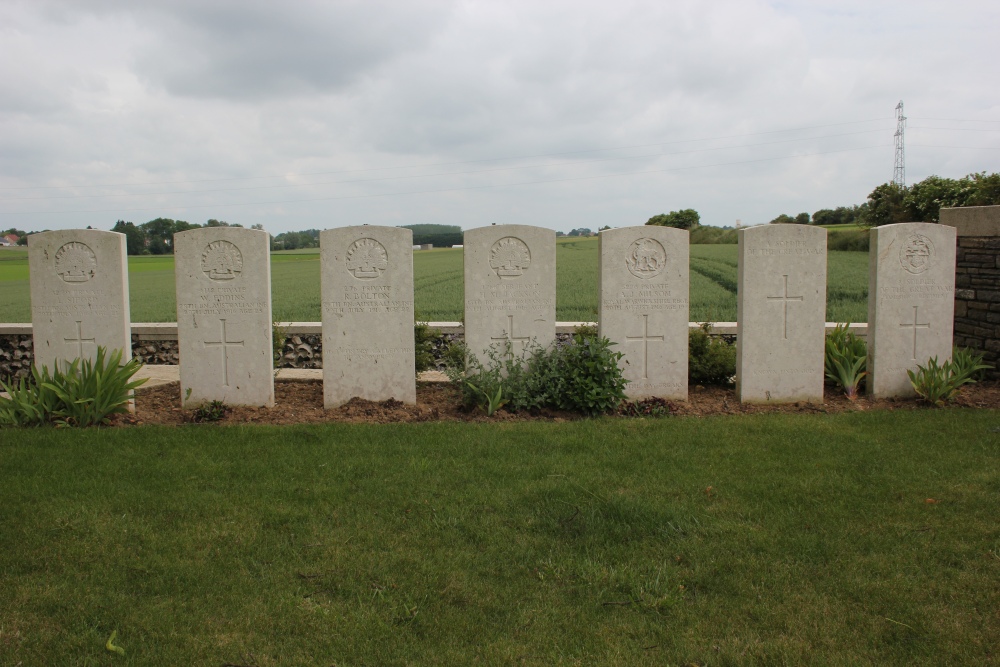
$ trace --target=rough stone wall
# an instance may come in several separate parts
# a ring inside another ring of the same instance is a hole
[[[984,361],[996,367],[989,374],[994,379],[1000,379],[1000,288],[1000,237],[958,236],[957,243],[956,281],[954,340],[956,346],[970,348],[984,353]]]
[[[0,335],[0,380],[7,382],[29,375],[33,356],[32,336],[27,334]],[[281,368],[316,369],[322,368],[322,338],[320,334],[291,334],[286,337],[280,364]],[[132,334],[132,355],[144,364],[155,365],[175,365],[179,364],[178,344],[176,339],[169,340],[143,338],[140,334]],[[441,333],[433,342],[433,352],[436,368],[443,369],[445,352],[452,342],[464,340],[462,333]],[[561,344],[567,343],[573,336],[569,333],[556,333],[556,341]],[[717,334],[731,342],[735,342],[735,335]]]
[[[0,336],[0,378],[3,382],[8,383],[29,375],[34,356],[32,339],[32,335],[24,335],[12,334]]]

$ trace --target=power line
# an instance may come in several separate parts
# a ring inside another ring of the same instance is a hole
[[[582,165],[603,162],[683,155],[705,152],[757,147],[787,143],[853,136],[881,132],[877,129],[853,132],[788,139],[748,144],[697,149],[686,151],[647,153],[638,155],[600,158],[530,165],[520,165],[487,169],[445,172],[335,181],[226,188],[218,188],[198,190],[183,190],[163,192],[46,196],[40,197],[16,197],[0,199],[0,203],[18,201],[47,201],[69,199],[100,198],[144,197],[186,194],[244,191],[251,191],[346,184],[351,184],[443,176],[470,175],[520,169],[545,168]]]
[[[435,163],[315,172],[301,172],[298,176],[313,176],[404,169],[436,167],[497,161],[531,159],[639,148],[670,145],[775,134],[849,125],[855,125],[874,122],[885,122],[885,118],[816,125],[794,128],[693,139],[630,145],[530,155],[484,158],[480,159]],[[40,186],[22,186],[0,187],[0,191],[13,190],[83,188],[92,187],[125,187],[145,185],[175,185],[185,183],[225,182],[281,178],[285,176],[252,176],[246,177],[215,179],[195,179],[171,181],[156,181],[125,183],[113,183],[82,185]]]
[[[123,213],[147,211],[186,210],[298,203],[307,203],[407,195],[434,194],[528,185],[556,183],[671,172],[705,168],[740,165],[873,149],[886,147],[886,143],[874,145],[820,152],[785,156],[653,170],[553,179],[439,189],[355,195],[300,199],[261,201],[187,206],[182,205],[119,209],[82,210],[68,211],[28,211],[3,213],[10,216],[21,215],[99,213]]]

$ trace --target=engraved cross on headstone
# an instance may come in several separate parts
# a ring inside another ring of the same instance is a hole
[[[918,323],[918,310],[919,306],[914,306],[914,316],[913,323],[903,323],[899,325],[902,328],[913,328],[913,341],[912,360],[917,360],[917,339],[918,329],[930,329],[930,323]]]
[[[77,329],[77,338],[64,338],[65,342],[70,343],[78,343],[78,354],[77,358],[83,359],[84,355],[83,348],[83,344],[86,343],[96,344],[96,338],[83,338],[82,331],[82,321],[76,321]]]
[[[768,302],[775,301],[781,301],[783,306],[783,333],[782,338],[787,340],[788,308],[788,302],[791,301],[803,302],[803,296],[789,296],[788,291],[788,276],[786,273],[783,277],[783,295],[771,297],[766,297]]]
[[[643,380],[648,379],[648,361],[649,357],[648,350],[648,343],[651,341],[664,342],[664,336],[648,336],[648,314],[643,314],[644,329],[642,335],[633,337],[626,336],[626,342],[643,342]]]
[[[531,337],[515,337],[513,334],[513,315],[508,315],[508,329],[505,331],[503,336],[497,337],[491,337],[491,340],[498,341],[505,341],[512,344],[508,346],[508,357],[512,359],[513,355],[512,343],[515,341],[529,341]]]
[[[229,386],[228,375],[228,347],[233,346],[244,347],[244,341],[229,341],[226,332],[226,319],[220,319],[221,325],[221,334],[220,341],[207,341],[204,343],[205,347],[221,347],[222,353],[224,386]]]

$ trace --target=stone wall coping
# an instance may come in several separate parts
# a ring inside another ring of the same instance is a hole
[[[177,325],[172,321],[162,323],[131,323],[132,334],[147,340],[175,340],[177,336]],[[321,322],[277,322],[278,325],[286,330],[287,335],[319,335],[322,331]],[[32,335],[32,323],[0,323],[0,335]],[[464,327],[461,322],[428,322],[430,326],[444,334],[460,334],[464,332]],[[712,333],[726,335],[735,335],[737,331],[737,322],[712,322]],[[556,322],[556,333],[570,334],[580,325],[597,326],[592,322]],[[851,323],[850,330],[859,336],[867,336],[867,323]],[[834,322],[826,322],[826,331],[832,331],[838,324]],[[689,328],[699,328],[703,324],[698,322],[689,322]]]
[[[940,224],[956,227],[957,237],[993,237],[1000,236],[1000,206],[978,206],[976,207],[953,207],[940,209]]]

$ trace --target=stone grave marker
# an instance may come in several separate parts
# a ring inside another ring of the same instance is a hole
[[[689,233],[685,230],[656,226],[636,226],[602,231],[599,236],[599,333],[617,344],[616,350],[625,354],[620,362],[625,378],[630,381],[624,390],[630,399],[640,399],[653,396],[686,401],[688,384],[689,280]]]
[[[937,356],[939,364],[951,358],[953,336],[956,256],[956,228],[932,223],[901,223],[878,227],[870,231],[869,271],[867,392],[875,398],[916,395],[906,372],[927,364],[928,358]]]
[[[197,406],[216,400],[232,405],[274,406],[274,383],[269,246],[269,236],[265,231],[230,227],[212,227],[188,230],[174,235],[179,362],[182,406]]]
[[[486,351],[492,346],[502,353],[507,343],[511,343],[511,354],[518,357],[533,340],[542,346],[549,346],[555,339],[555,231],[527,225],[498,225],[467,230],[464,235],[465,340],[469,353],[475,355],[482,363],[487,364]]]
[[[827,233],[825,229],[789,223],[785,225],[765,225],[738,230],[737,356],[737,395],[740,401],[752,403],[809,401],[822,403],[824,381],[826,288],[827,266]]]
[[[325,230],[320,233],[322,297],[324,406],[328,409],[340,406],[354,397],[375,401],[393,399],[410,404],[416,403],[413,292],[413,264],[412,231],[402,228],[364,225]]]
[[[119,233],[94,230],[59,230],[28,235],[28,246],[34,353],[34,362],[40,369],[43,365],[51,371],[59,364],[77,359],[94,359],[98,345],[109,351],[122,350],[121,363],[131,360],[131,339],[128,278],[125,235]]]

